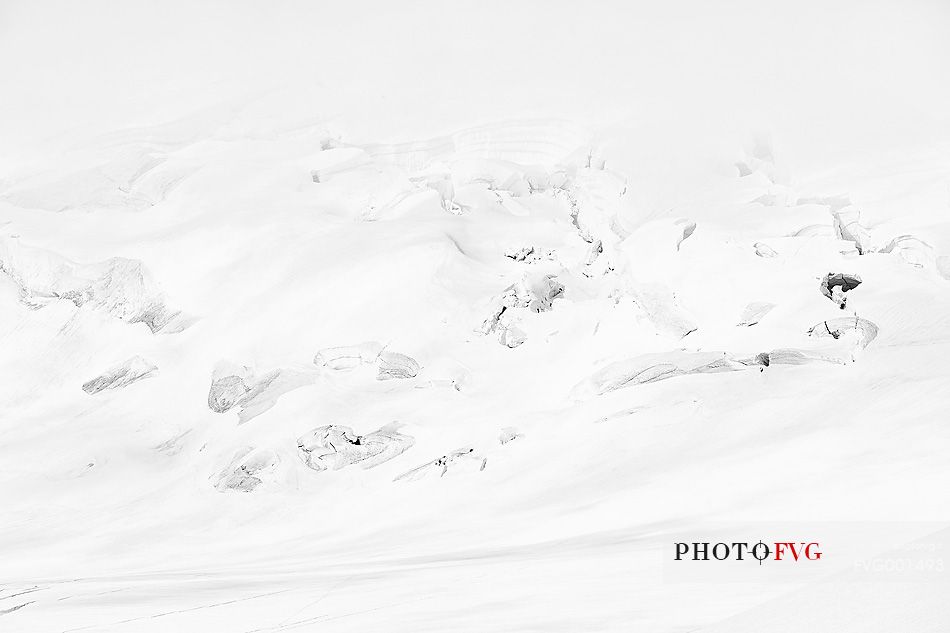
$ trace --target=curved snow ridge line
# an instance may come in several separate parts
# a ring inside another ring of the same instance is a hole
[[[52,251],[21,245],[17,239],[0,237],[0,271],[8,275],[19,288],[21,301],[30,307],[39,308],[53,301],[68,300],[78,308],[86,305],[104,311],[121,320],[131,323],[145,323],[153,334],[163,330],[167,333],[179,332],[190,324],[180,311],[168,308],[163,294],[142,261],[117,257],[93,264],[78,264]]]

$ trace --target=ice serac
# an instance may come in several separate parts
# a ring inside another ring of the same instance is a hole
[[[244,400],[251,388],[249,383],[253,383],[253,373],[249,367],[241,366],[231,363],[220,363],[214,370],[208,396],[208,405],[211,410],[217,413],[224,413]]]
[[[868,320],[856,317],[843,317],[825,320],[812,326],[808,331],[808,335],[815,338],[822,338],[829,337],[836,340],[844,338],[853,337],[854,345],[862,349],[866,347],[877,337],[879,329],[876,324]]]
[[[847,303],[847,298],[846,293],[858,287],[862,282],[861,276],[845,273],[828,273],[822,280],[819,289],[822,294],[836,304],[840,309],[845,310]]]
[[[404,354],[393,352],[381,352],[377,359],[378,371],[377,380],[404,379],[415,378],[419,373],[421,368],[418,363],[412,358]]]
[[[121,388],[153,375],[159,367],[139,356],[133,356],[122,363],[109,368],[105,373],[83,384],[82,388],[87,393],[92,395],[107,389],[114,389]]]
[[[8,276],[19,288],[21,301],[30,307],[39,308],[55,301],[69,301],[79,308],[86,306],[103,311],[127,323],[145,323],[152,332],[178,332],[188,325],[179,311],[168,307],[165,297],[146,267],[138,260],[116,257],[94,264],[79,264],[51,251],[21,245],[17,239],[0,237],[0,271]]]
[[[329,425],[317,427],[297,440],[298,452],[303,462],[310,468],[317,471],[332,469],[337,470],[350,465],[358,464],[363,468],[371,468],[394,458],[411,448],[415,441],[412,437],[398,432],[398,425],[392,423],[365,435],[357,435],[351,427],[340,425]]]
[[[492,299],[489,310],[489,315],[479,326],[478,331],[483,334],[497,334],[500,343],[509,347],[516,347],[525,341],[526,336],[517,326],[518,320],[526,314],[544,312],[552,309],[555,300],[564,296],[565,288],[553,274],[525,274],[519,281],[507,287],[503,292]]]
[[[257,449],[253,447],[246,447],[236,452],[230,462],[221,470],[212,477],[212,484],[220,492],[236,491],[241,492],[251,492],[273,477],[280,460],[276,452],[268,449]]]
[[[238,416],[239,423],[244,423],[265,412],[274,406],[281,395],[314,382],[315,376],[312,371],[289,368],[279,368],[258,374],[251,367],[229,362],[220,362],[213,371],[207,402],[210,409],[217,413],[224,413],[239,405],[240,409]]]
[[[861,223],[861,212],[853,206],[847,206],[843,208],[832,210],[836,235],[841,240],[853,242],[859,254],[863,255],[873,251],[871,232]]]

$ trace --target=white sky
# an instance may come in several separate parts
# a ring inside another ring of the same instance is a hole
[[[807,142],[814,150],[840,151],[878,142],[947,138],[950,111],[950,2],[931,0],[892,2],[563,2],[427,2],[71,1],[0,0],[0,169],[15,163],[42,139],[61,141],[64,133],[88,133],[167,120],[237,95],[281,87],[289,112],[340,116],[348,133],[378,138],[423,136],[481,120],[542,115],[564,116],[597,126],[624,119],[672,126],[684,121],[697,129],[752,125],[785,132],[792,142]]]

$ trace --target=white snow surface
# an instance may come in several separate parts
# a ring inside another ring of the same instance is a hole
[[[947,6],[922,0],[906,10],[802,4],[796,11],[742,2],[727,16],[701,4],[665,8],[642,3],[328,6],[184,5],[10,3],[0,9],[0,66],[9,76],[0,116],[0,455],[0,631],[648,631],[652,632],[943,631],[950,629],[950,570],[912,578],[866,574],[856,562],[923,542],[950,565],[950,355],[950,47],[940,35],[950,23]],[[825,558],[778,575],[754,566],[724,573],[673,566],[673,542],[710,540],[823,540]],[[818,289],[829,272],[861,277],[842,310]]]

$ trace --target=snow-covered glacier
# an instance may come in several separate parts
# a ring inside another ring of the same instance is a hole
[[[950,130],[945,7],[921,1],[900,21],[880,6],[778,8],[740,2],[732,16],[698,3],[677,8],[638,3],[467,5],[412,4],[136,7],[102,1],[89,9],[15,2],[1,12],[0,66],[10,76],[0,130],[0,467],[0,631],[653,631],[657,632],[940,631],[949,627],[950,531],[948,395],[950,328]],[[758,562],[676,560],[676,543],[818,542],[821,559]]]

